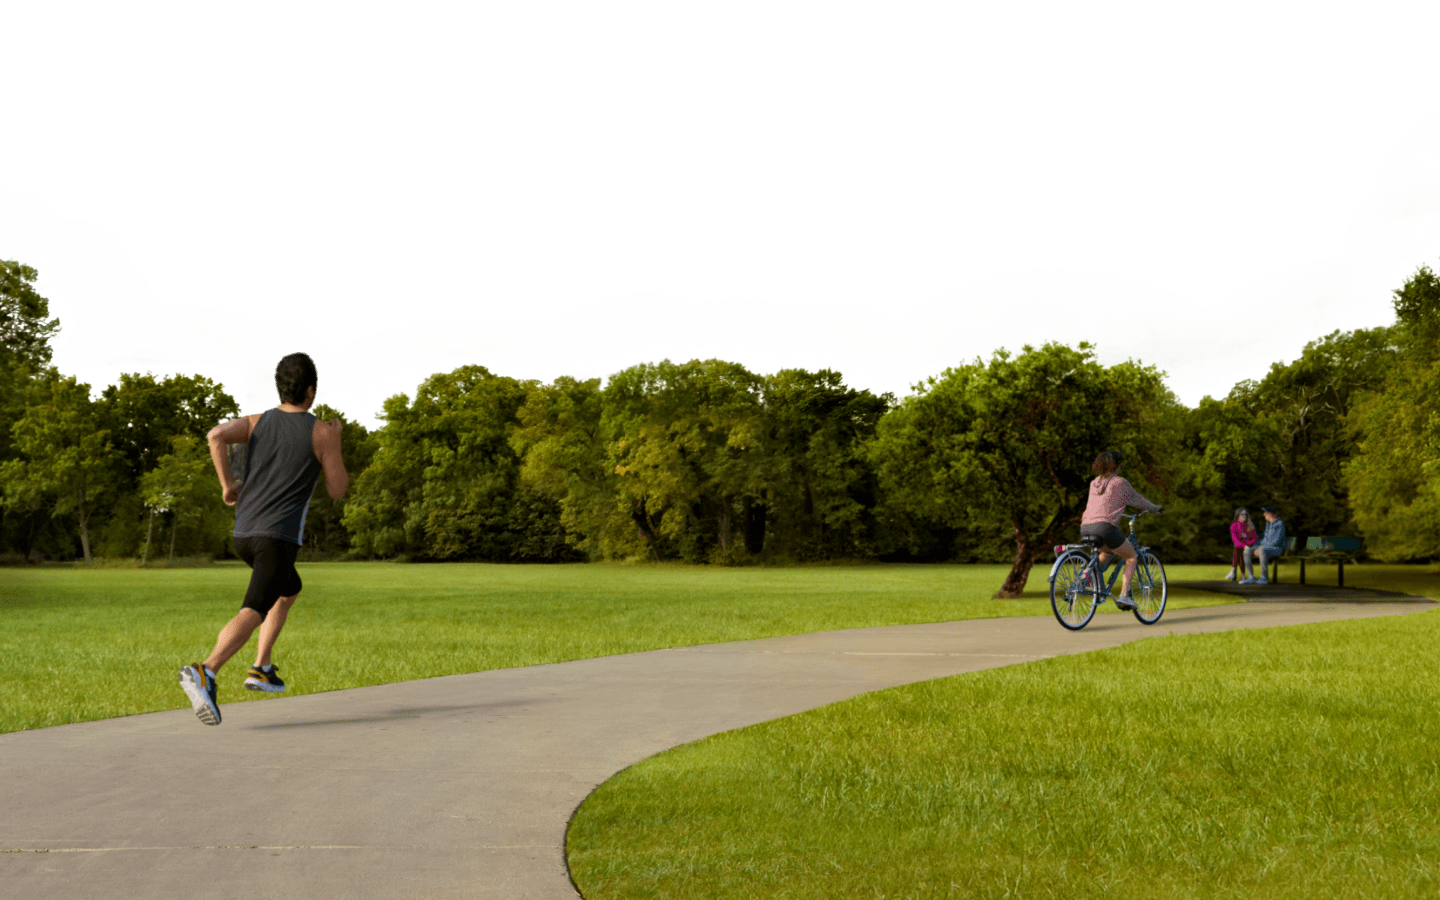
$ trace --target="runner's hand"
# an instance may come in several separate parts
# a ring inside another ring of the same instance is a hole
[[[237,502],[241,483],[236,481],[225,487],[223,493],[223,501],[228,506],[234,506]]]

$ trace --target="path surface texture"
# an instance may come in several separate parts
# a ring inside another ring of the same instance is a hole
[[[1254,603],[1167,612],[1161,624],[1147,629],[1129,615],[1100,615],[1081,633],[1066,632],[1049,616],[854,630],[677,649],[457,676],[226,706],[220,727],[204,727],[188,709],[0,735],[0,898],[44,898],[307,898],[566,898],[576,898],[564,861],[567,820],[584,797],[614,772],[672,746],[886,687],[1118,645],[1141,638],[1399,614],[1429,609],[1432,602],[1343,601],[1350,593],[1315,588],[1310,602]],[[231,666],[221,679],[243,677]]]

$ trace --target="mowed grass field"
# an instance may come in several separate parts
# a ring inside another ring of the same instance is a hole
[[[1201,636],[1168,636],[1094,653],[1051,659],[876,692],[814,711],[723,734],[658,755],[616,775],[584,801],[573,820],[567,842],[572,876],[588,900],[623,898],[845,897],[870,898],[1409,898],[1440,896],[1440,674],[1435,662],[1440,609],[1403,616]],[[1348,567],[1346,583],[1440,598],[1440,576],[1433,567]]]
[[[453,674],[679,646],[850,628],[1016,615],[1049,615],[1045,565],[1034,568],[1024,599],[991,600],[1007,569],[1001,566],[883,565],[777,568],[593,565],[531,566],[469,564],[303,563],[298,566],[305,585],[273,656],[292,695]],[[158,569],[57,567],[0,568],[0,733],[186,706],[175,677],[179,665],[206,658],[222,625],[239,609],[250,571],[236,562],[201,568]],[[243,689],[243,677],[254,655],[254,639],[219,675],[221,704],[269,698]],[[1220,595],[1175,591],[1171,601],[1176,607],[1225,603]],[[1170,578],[1215,577],[1214,567],[1176,567]]]

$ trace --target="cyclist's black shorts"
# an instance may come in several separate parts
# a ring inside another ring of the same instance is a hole
[[[299,546],[289,541],[269,536],[234,537],[236,552],[244,562],[252,568],[252,575],[242,608],[253,609],[264,619],[279,598],[293,596],[300,592],[302,583],[294,564]]]
[[[1124,536],[1118,527],[1108,522],[1081,525],[1081,537],[1098,537],[1107,549],[1114,550],[1120,547],[1125,541]]]

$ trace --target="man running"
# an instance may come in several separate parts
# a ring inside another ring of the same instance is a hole
[[[314,363],[304,352],[285,356],[276,367],[275,380],[281,404],[276,408],[218,425],[208,433],[210,451],[227,505],[237,506],[233,536],[237,553],[253,570],[241,610],[222,628],[209,659],[180,668],[178,680],[203,724],[220,725],[215,677],[223,665],[246,644],[252,633],[259,627],[257,658],[244,683],[247,689],[278,693],[286,688],[271,660],[272,648],[303,585],[294,564],[302,540],[305,518],[318,475],[323,470],[330,498],[339,500],[350,484],[341,455],[341,424],[338,419],[321,423],[309,411],[315,400],[317,377]],[[236,481],[228,465],[226,445],[248,444],[244,477]]]

